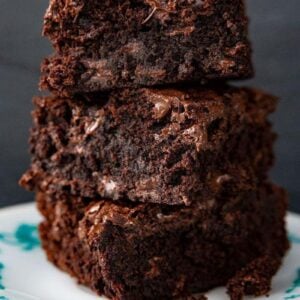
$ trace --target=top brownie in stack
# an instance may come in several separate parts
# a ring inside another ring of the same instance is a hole
[[[31,137],[32,167],[23,177],[22,184],[28,188],[51,192],[63,191],[73,195],[87,197],[105,197],[116,200],[127,199],[137,201],[170,204],[190,204],[201,197],[208,201],[214,198],[218,190],[225,186],[240,186],[246,180],[264,180],[272,162],[272,147],[274,136],[267,117],[275,108],[276,101],[273,97],[256,90],[217,85],[219,87],[184,88],[176,89],[126,89],[104,94],[85,95],[89,99],[49,97],[35,99],[34,124]]]
[[[74,1],[60,0],[51,0],[45,17],[44,34],[49,37],[57,51],[56,55],[44,61],[41,86],[62,94],[70,94],[113,89],[123,87],[133,87],[148,86],[181,82],[204,81],[212,79],[245,78],[252,76],[251,55],[250,45],[247,36],[247,21],[243,0],[237,0],[100,0],[78,0]]]

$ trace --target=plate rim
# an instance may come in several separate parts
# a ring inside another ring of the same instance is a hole
[[[36,202],[32,201],[31,202],[19,204],[17,204],[6,206],[0,209],[0,218],[1,216],[14,211],[17,210],[26,210],[34,208],[32,207],[36,208]]]

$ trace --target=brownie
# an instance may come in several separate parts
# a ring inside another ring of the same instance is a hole
[[[116,88],[149,86],[183,82],[204,82],[217,79],[238,79],[251,77],[253,73],[251,62],[251,47],[247,37],[248,23],[243,0],[181,0],[177,1],[157,0],[78,0],[74,1],[58,0],[51,0],[45,16],[44,27],[44,35],[50,38],[56,50],[56,54],[45,61],[42,68],[43,74],[41,86],[55,91],[61,95],[112,89]]]
[[[284,217],[286,209],[286,193],[280,188],[267,183],[262,183],[255,189],[220,195],[223,201],[212,201],[211,206],[203,207],[200,200],[189,206],[174,206],[135,202],[115,202],[107,200],[72,197],[65,195],[38,193],[37,198],[38,206],[45,219],[40,228],[42,244],[50,261],[76,278],[79,282],[112,299],[171,299],[195,293],[200,293],[217,286],[228,284],[228,292],[233,300],[241,299],[244,294],[262,295],[269,292],[272,277],[279,267],[283,256],[288,247],[284,223]]]
[[[28,172],[21,178],[21,184],[31,190],[39,190],[49,192],[64,191],[76,196],[89,197],[105,197],[115,200],[128,199],[136,201],[170,204],[184,204],[189,205],[202,194],[205,199],[211,199],[219,189],[228,186],[240,186],[264,179],[273,161],[272,145],[274,140],[274,135],[267,117],[276,107],[276,98],[252,89],[221,86],[213,88],[150,89],[124,89],[105,94],[90,94],[88,99],[48,97],[35,99],[35,109],[33,113],[34,124],[31,134],[32,165]]]

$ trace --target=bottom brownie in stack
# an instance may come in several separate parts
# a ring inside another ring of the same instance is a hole
[[[200,198],[190,206],[174,206],[126,202],[121,203],[100,199],[95,200],[88,198],[72,197],[66,194],[55,194],[37,193],[37,203],[45,219],[40,228],[42,243],[50,261],[76,278],[80,283],[88,286],[100,294],[104,294],[113,299],[166,299],[184,297],[190,294],[202,292],[219,285],[227,285],[231,299],[241,299],[244,294],[260,295],[269,292],[271,279],[280,265],[283,256],[288,247],[284,223],[286,207],[286,193],[280,188],[267,182],[255,187],[245,185],[239,192],[233,187],[219,192],[214,199],[207,201]]]

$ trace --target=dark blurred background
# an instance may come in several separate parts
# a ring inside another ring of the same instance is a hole
[[[33,200],[33,195],[22,190],[16,183],[29,164],[29,157],[27,147],[28,132],[31,122],[30,117],[31,99],[38,91],[37,85],[39,74],[39,65],[42,58],[51,52],[49,42],[40,36],[41,32],[43,14],[48,4],[48,0],[0,0],[0,7],[0,207]],[[275,181],[287,188],[290,194],[290,209],[300,212],[300,117],[300,4],[300,0],[247,0],[248,11],[251,21],[250,31],[254,49],[254,58],[256,69],[256,78],[243,84],[256,86],[278,95],[281,99],[278,111],[272,118],[280,137],[276,145],[277,163],[272,172],[272,176]]]

